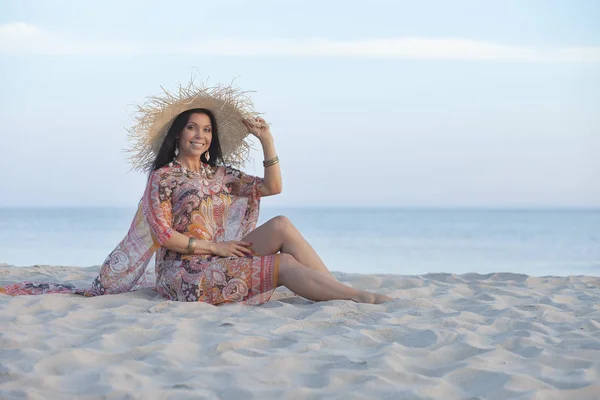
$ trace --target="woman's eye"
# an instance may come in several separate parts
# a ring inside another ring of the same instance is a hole
[[[188,128],[189,130],[193,130],[193,126],[191,125],[189,125]]]

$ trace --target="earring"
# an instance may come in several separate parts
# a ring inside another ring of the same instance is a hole
[[[210,160],[210,155],[208,150],[207,150],[204,155],[207,162]]]
[[[179,153],[178,143],[179,139],[180,138],[176,138],[175,143],[176,148],[175,149],[175,157],[177,157]]]

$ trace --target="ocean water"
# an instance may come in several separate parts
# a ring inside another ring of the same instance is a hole
[[[469,273],[513,272],[537,276],[600,275],[600,209],[592,210],[439,210],[417,209],[281,209],[262,207],[260,224],[277,215],[288,216],[318,252],[331,270],[358,273],[418,274],[444,272],[453,273]],[[120,208],[0,208],[0,262],[18,266],[43,265],[91,266],[100,264],[126,233],[135,210]]]

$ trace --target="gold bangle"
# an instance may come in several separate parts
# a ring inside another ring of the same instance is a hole
[[[278,156],[275,156],[275,157],[268,160],[263,161],[263,166],[266,168],[276,164],[280,161],[279,160]]]
[[[188,249],[188,254],[192,255],[195,254],[196,243],[196,239],[192,237],[190,237],[188,242],[187,251]]]

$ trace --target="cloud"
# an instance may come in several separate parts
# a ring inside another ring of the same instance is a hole
[[[317,58],[354,58],[487,61],[600,63],[600,46],[558,48],[506,45],[489,42],[457,38],[430,38],[410,37],[355,40],[333,40],[316,38],[294,39],[238,39],[234,38],[208,39],[200,44],[196,42],[186,45],[151,42],[130,43],[84,42],[56,35],[24,22],[0,25],[0,54],[108,55],[165,54],[202,54],[236,56],[271,56]]]
[[[0,54],[16,54],[24,55],[28,54],[37,55],[123,55],[139,53],[138,49],[134,46],[112,43],[88,43],[67,38],[43,30],[34,25],[22,22],[5,24],[0,25]]]
[[[504,45],[481,41],[455,38],[429,38],[405,37],[362,40],[336,41],[323,39],[241,40],[225,39],[217,40],[198,46],[185,47],[186,51],[226,55],[273,55],[299,57],[346,57],[392,59],[449,60],[564,62],[600,62],[600,47],[541,48]]]

